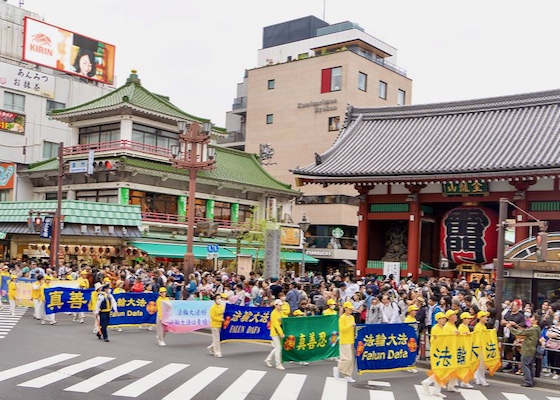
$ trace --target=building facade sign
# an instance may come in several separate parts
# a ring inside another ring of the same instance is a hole
[[[486,182],[481,182],[478,180],[472,180],[474,181],[448,182],[442,184],[442,191],[445,196],[483,196],[489,194],[488,183]]]
[[[25,115],[20,114],[8,111],[0,110],[0,131],[4,131],[12,133],[21,134],[25,134]]]
[[[14,185],[15,164],[0,164],[0,190],[12,189]]]
[[[534,276],[535,279],[549,279],[560,280],[560,272],[555,273],[551,272],[541,272],[535,271],[533,276]]]
[[[37,95],[51,99],[54,99],[55,85],[55,81],[54,76],[9,64],[2,63],[0,66],[0,86],[5,88]]]
[[[323,99],[325,100],[312,101],[305,103],[298,103],[297,106],[299,108],[303,108],[314,107],[315,113],[319,113],[329,111],[333,111],[337,110],[336,102],[337,104],[337,99]]]
[[[280,227],[281,237],[281,246],[299,246],[301,241],[301,229],[299,228],[282,226]]]
[[[308,255],[316,257],[325,258],[330,258],[333,256],[333,252],[329,250],[307,250],[306,253]]]

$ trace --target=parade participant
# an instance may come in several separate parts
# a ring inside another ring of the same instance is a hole
[[[108,283],[102,286],[102,290],[98,295],[97,302],[94,314],[99,317],[99,319],[101,334],[97,332],[98,339],[101,339],[102,335],[105,342],[109,342],[107,331],[107,328],[110,322],[110,315],[111,311],[116,312],[118,311],[116,302],[113,296],[110,292],[110,284]]]
[[[471,321],[475,318],[468,312],[463,312],[460,316],[462,323],[458,326],[458,330],[460,334],[467,335],[471,334],[471,327],[470,329]],[[460,382],[460,387],[463,388],[472,389],[473,387],[470,383]]]
[[[11,316],[15,316],[16,303],[17,287],[16,280],[17,282],[17,275],[11,275],[10,278],[11,278],[8,284],[8,301],[9,299],[10,310]]]
[[[294,317],[298,317],[305,316],[304,312],[298,309],[299,310],[295,310],[292,315]],[[303,362],[299,362],[299,364],[305,366],[309,365],[309,362],[301,361]],[[292,362],[291,360],[290,362]]]
[[[279,298],[282,302],[282,308],[281,310],[283,317],[288,317],[290,313],[290,306],[286,301],[286,297],[285,293],[281,291],[279,294]]]
[[[430,338],[430,344],[432,348],[433,341],[439,336],[446,333],[444,327],[447,321],[446,315],[442,312],[437,312],[434,316],[436,323],[431,329]],[[444,398],[448,397],[445,394],[441,393],[441,385],[436,381],[434,377],[436,375],[432,375],[422,381],[421,383],[425,391],[428,395],[432,394],[439,397]],[[430,390],[430,384],[434,385],[433,394]]]
[[[460,332],[456,325],[458,314],[458,310],[454,309],[449,309],[445,314],[447,321],[445,325],[444,324],[444,329],[445,333],[452,334],[459,334]],[[460,391],[456,387],[458,383],[458,378],[452,378],[447,385],[447,391],[459,393]]]
[[[81,289],[89,289],[89,281],[87,278],[88,273],[85,269],[80,272],[80,276],[77,281],[78,281],[78,288]],[[73,313],[73,322],[79,322],[80,324],[84,322],[85,315],[84,311],[79,313]]]
[[[351,302],[348,301],[343,304],[343,313],[339,318],[339,339],[340,361],[338,362],[338,366],[333,367],[333,376],[338,379],[341,373],[343,374],[346,381],[350,383],[354,383],[356,382],[352,377],[354,366],[354,356],[355,320],[352,314],[353,310],[353,306]]]
[[[407,314],[403,322],[406,323],[412,323],[417,324],[418,322],[416,319],[416,315],[419,308],[415,305],[411,305],[407,307]],[[406,370],[409,372],[415,374],[419,371],[415,368],[414,368]],[[416,333],[418,337],[418,325],[416,325]]]
[[[34,318],[38,320],[42,320],[42,313],[40,308],[41,296],[41,286],[43,283],[43,277],[42,275],[38,275],[36,280],[32,285],[32,299],[34,307]]]
[[[164,329],[162,321],[163,316],[162,309],[162,301],[170,300],[167,296],[167,290],[165,287],[161,287],[158,291],[159,295],[156,301],[157,310],[156,319],[156,331],[157,335],[156,336],[158,341],[158,345],[163,347],[166,346],[164,339],[167,333]]]
[[[227,298],[226,294],[222,293],[214,296],[214,303],[211,307],[209,312],[210,314],[210,324],[212,336],[212,344],[209,346],[207,348],[210,354],[218,358],[222,358],[221,350],[220,333],[224,319],[225,306],[224,302]]]
[[[338,313],[336,310],[336,301],[333,299],[329,299],[326,304],[327,304],[328,308],[327,308],[323,311],[323,315],[338,315]]]
[[[50,285],[51,277],[48,275],[44,277],[44,281],[41,287],[40,299],[41,301],[39,305],[42,314],[41,315],[42,320],[41,323],[43,325],[48,321],[51,326],[57,323],[55,319],[55,313],[49,314],[51,315],[46,315],[46,306],[45,289],[49,289]]]
[[[521,356],[521,364],[524,382],[520,385],[523,387],[534,387],[534,381],[535,369],[534,362],[536,349],[541,332],[541,330],[538,324],[538,318],[534,313],[530,317],[530,327],[526,328],[521,328],[519,325],[512,321],[508,322],[507,325],[513,334],[516,335],[525,336],[520,350]]]
[[[284,338],[284,333],[282,327],[282,320],[283,316],[282,309],[283,301],[279,299],[274,301],[274,308],[270,315],[271,328],[270,329],[270,334],[272,341],[273,349],[265,360],[265,364],[269,367],[273,367],[272,361],[274,357],[277,369],[282,370],[286,369],[281,362],[281,348],[282,344],[280,340]]]
[[[485,377],[486,367],[484,363],[483,355],[484,354],[480,353],[479,358],[479,364],[477,369],[475,373],[475,384],[486,387],[490,385],[487,382]],[[479,311],[477,314],[478,323],[475,326],[473,332],[474,333],[487,331],[486,325],[489,314],[489,312],[485,311]]]

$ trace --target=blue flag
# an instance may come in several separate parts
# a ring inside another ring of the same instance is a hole
[[[233,305],[228,303],[225,307],[224,320],[220,336],[220,341],[270,341],[270,314],[273,308],[267,307],[253,307]]]

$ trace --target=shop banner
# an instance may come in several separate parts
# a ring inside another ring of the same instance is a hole
[[[50,314],[64,312],[88,312],[88,305],[91,299],[92,289],[77,289],[61,287],[52,287],[44,289],[45,297],[45,314]]]
[[[330,316],[290,317],[281,319],[285,337],[283,342],[282,355],[282,361],[308,362],[322,360],[339,356],[339,347],[338,316],[334,315]]]
[[[136,293],[130,292],[128,293],[122,293],[113,295],[117,304],[117,312],[111,312],[111,316],[109,326],[128,326],[151,325],[155,325],[156,321],[157,307],[156,302],[158,295],[157,293]]]
[[[54,99],[55,85],[55,79],[53,75],[46,74],[38,71],[19,67],[20,66],[4,63],[0,63],[0,86],[4,87],[11,90],[15,90],[32,94],[45,97],[50,99]]]
[[[174,333],[186,333],[209,327],[210,323],[209,311],[214,301],[200,301],[176,300],[174,301],[162,301],[162,322],[166,331]]]
[[[272,310],[270,307],[250,307],[234,305],[229,303],[225,305],[224,320],[220,336],[221,342],[230,341],[257,341],[270,342],[270,314]]]
[[[377,324],[357,325],[356,329],[355,348],[356,352],[357,368],[359,374],[366,372],[382,372],[413,369],[416,361],[418,346],[418,339],[415,324]]]

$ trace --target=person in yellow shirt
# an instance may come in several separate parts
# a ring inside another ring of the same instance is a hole
[[[94,312],[96,308],[98,295],[102,287],[102,283],[98,282],[94,284],[94,289],[91,295],[90,304],[89,302],[88,307],[89,311]],[[99,320],[97,316],[94,320],[94,322],[93,333],[96,334],[100,335],[100,329]]]
[[[273,367],[272,360],[274,357],[276,364],[276,368],[280,370],[285,370],[285,368],[281,362],[281,350],[282,344],[281,340],[285,337],[282,327],[282,322],[283,314],[282,310],[284,302],[280,299],[276,299],[274,302],[274,308],[270,315],[270,321],[271,325],[270,330],[270,334],[272,341],[273,349],[265,360],[265,364],[269,367]]]
[[[468,312],[464,312],[459,316],[462,321],[460,325],[458,327],[460,334],[465,335],[469,335],[471,334],[470,325],[471,322],[474,317]],[[472,389],[473,387],[470,383],[460,382],[460,386],[461,388]]]
[[[419,310],[419,307],[415,305],[409,305],[407,309],[407,314],[403,322],[403,323],[416,324],[417,324],[416,315],[418,310]],[[416,368],[412,368],[407,370],[408,372],[416,374],[419,372]],[[418,326],[416,325],[415,329],[418,337]]]
[[[338,313],[336,309],[336,301],[332,298],[328,300],[327,303],[328,308],[327,308],[323,311],[323,315],[338,315]]]
[[[2,280],[2,277],[6,277],[3,279],[8,280],[9,280],[11,275],[9,271],[9,267],[8,266],[1,263],[0,264],[1,268],[0,269],[0,284]],[[0,311],[4,310],[3,309],[2,298],[0,295]]]
[[[448,309],[445,314],[447,321],[444,327],[444,331],[448,334],[454,334],[458,335],[460,332],[457,327],[456,324],[458,317],[458,310]],[[460,393],[459,389],[456,387],[458,384],[458,378],[453,378],[448,382],[446,390],[449,392],[453,392]]]
[[[162,313],[162,301],[170,300],[167,296],[167,290],[164,286],[159,289],[159,295],[156,301],[157,310],[156,319],[156,335],[158,342],[158,346],[166,346],[164,339],[167,333],[164,329],[162,321],[163,314]]]
[[[10,280],[8,284],[8,297],[10,308],[10,310],[11,316],[15,316],[16,303],[17,287],[16,280],[17,282],[17,275],[10,275]]]
[[[42,319],[41,324],[44,325],[47,321],[51,325],[58,323],[55,319],[55,313],[47,315],[46,312],[46,305],[45,290],[50,288],[51,276],[47,275],[44,279],[44,281],[41,287],[40,300],[41,298],[40,308],[42,311]]]
[[[278,298],[283,302],[282,304],[282,308],[281,310],[283,317],[288,317],[290,313],[290,307],[288,302],[286,302],[286,296],[284,292],[280,292]]]
[[[77,280],[78,284],[78,288],[84,290],[89,289],[89,281],[87,277],[88,272],[86,270],[82,270],[78,279]],[[79,322],[80,324],[84,322],[85,315],[84,311],[79,313],[73,313],[73,322]]]
[[[437,322],[431,329],[430,336],[430,347],[435,348],[432,343],[435,338],[439,335],[445,334],[446,332],[444,327],[447,322],[446,315],[442,312],[437,312],[434,317]],[[422,381],[421,383],[427,395],[431,394],[443,398],[447,397],[445,394],[441,393],[441,384],[437,383],[433,375],[432,375]],[[434,384],[434,389],[432,393],[430,390],[430,384]]]
[[[224,293],[220,294],[216,294],[214,297],[214,303],[211,307],[209,312],[210,314],[210,324],[212,336],[212,344],[209,346],[207,348],[210,354],[218,358],[222,358],[220,337],[220,333],[224,319],[225,306],[224,303],[227,298],[227,294]]]
[[[42,320],[42,314],[40,306],[41,298],[40,300],[41,294],[41,286],[43,283],[43,277],[42,275],[38,275],[36,280],[32,285],[32,299],[34,307],[34,318],[38,320]]]
[[[339,318],[339,340],[340,360],[337,366],[332,368],[334,377],[338,379],[341,372],[344,376],[344,378],[347,382],[352,383],[356,382],[352,377],[354,366],[354,351],[355,325],[356,325],[353,313],[354,308],[351,302],[348,301],[343,303],[343,313]]]
[[[479,365],[476,371],[474,376],[476,385],[477,384],[485,387],[489,386],[485,378],[486,368],[483,357],[482,352],[479,352]],[[479,311],[477,314],[478,323],[474,327],[473,333],[487,331],[486,325],[488,317],[490,313],[486,311]],[[475,337],[473,337],[473,345],[474,343]]]

